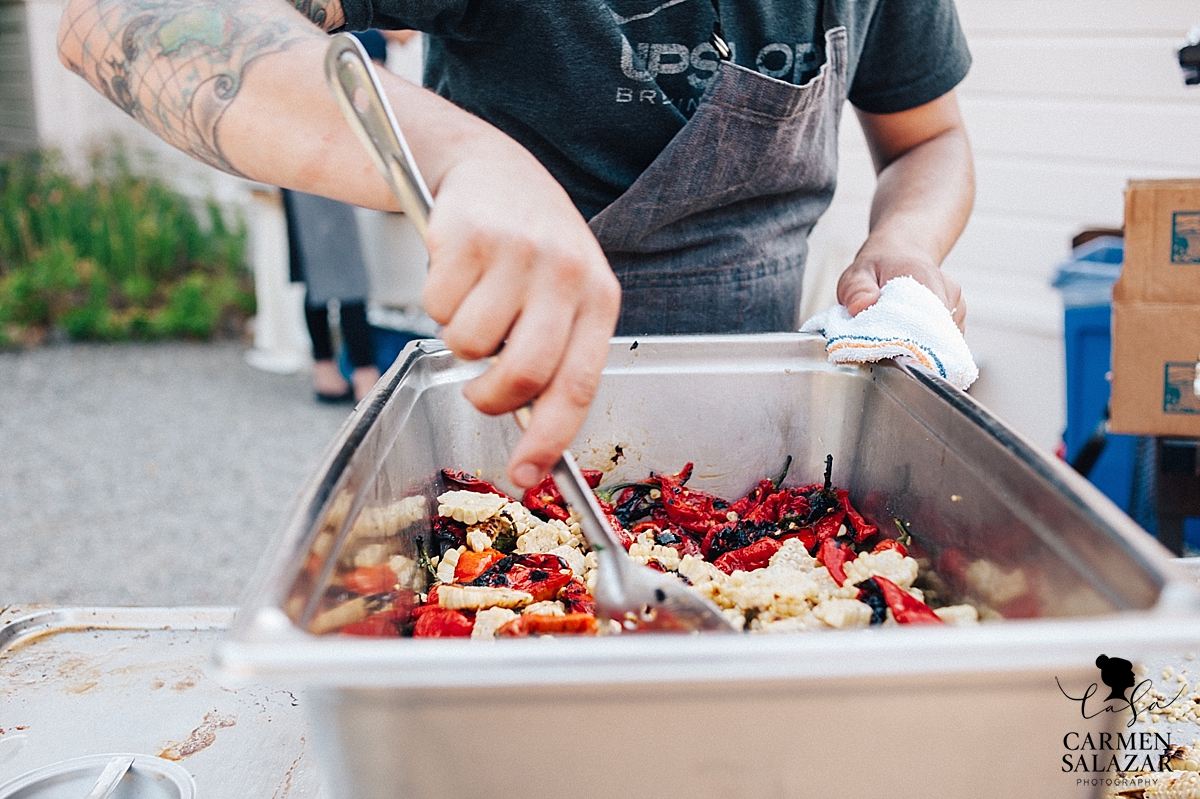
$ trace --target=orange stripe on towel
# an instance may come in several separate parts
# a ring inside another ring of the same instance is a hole
[[[867,342],[844,340],[827,346],[827,353],[832,354],[843,349],[866,350],[876,350],[886,347],[897,347],[905,350],[924,367],[931,370],[936,370],[935,365],[923,350],[911,342],[895,339],[868,343]]]

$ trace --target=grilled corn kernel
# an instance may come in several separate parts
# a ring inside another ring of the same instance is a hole
[[[526,592],[500,587],[468,586],[445,584],[439,587],[438,593],[439,607],[459,610],[478,610],[495,607],[506,608],[516,608],[528,605],[533,601],[532,595]]]
[[[1200,799],[1200,772],[1187,771],[1165,775],[1144,790],[1143,799]]]
[[[450,491],[438,496],[438,515],[451,518],[468,525],[475,525],[494,516],[510,502],[507,498],[493,494],[484,494],[467,491]]]

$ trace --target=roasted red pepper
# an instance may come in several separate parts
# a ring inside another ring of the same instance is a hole
[[[504,637],[525,637],[531,635],[554,634],[590,634],[596,631],[596,619],[594,615],[583,613],[569,613],[564,615],[524,614],[507,623],[498,630],[497,635]]]
[[[928,623],[944,624],[944,623],[928,605],[912,596],[884,577],[876,575],[864,582],[874,581],[879,588],[894,618],[899,624]]]
[[[571,581],[573,574],[567,562],[556,555],[546,554],[524,554],[507,556],[496,563],[469,584],[481,586],[506,587],[529,593],[535,602],[555,599],[559,591]]]
[[[678,475],[657,475],[661,490],[663,505],[667,516],[673,524],[686,531],[702,534],[715,524],[725,521],[728,511],[724,506],[724,501],[710,493],[684,487],[684,483],[691,477],[694,463],[688,462]]]
[[[744,517],[768,497],[776,492],[776,485],[771,479],[763,479],[744,497],[734,502],[726,512],[735,514],[739,519]]]
[[[715,542],[722,532],[726,531],[734,527],[737,522],[729,521],[722,524],[712,526],[706,533],[700,544],[700,549],[704,557],[708,558],[712,552],[712,548]]]
[[[823,542],[837,536],[845,519],[845,511],[840,509],[821,517],[816,522],[813,527],[813,531],[818,541]]]
[[[548,475],[537,485],[529,489],[524,493],[522,501],[526,508],[535,514],[544,518],[566,521],[569,515],[565,502],[552,477]]]
[[[435,544],[435,551],[431,553],[436,555],[449,549],[465,545],[466,528],[464,524],[453,519],[437,515],[432,521],[431,527],[433,540]]]
[[[867,538],[878,533],[878,528],[874,525],[869,524],[850,503],[847,490],[839,488],[837,492],[840,506],[845,513],[845,520],[852,533],[856,542],[862,542]]]
[[[461,470],[443,469],[441,471],[447,490],[459,490],[487,494],[496,494],[502,496],[507,496],[507,494],[488,481],[482,479]]]
[[[856,554],[850,546],[833,538],[827,538],[821,542],[816,558],[822,564],[839,587],[843,586],[846,580],[844,568],[845,563],[852,561],[856,558]]]
[[[887,550],[894,550],[898,552],[903,556],[908,556],[908,551],[904,544],[895,539],[883,539],[872,550],[873,555]]]
[[[677,548],[681,557],[689,555],[698,558],[704,558],[699,543],[691,536],[683,535],[681,544]]]
[[[430,607],[417,618],[412,637],[470,637],[475,622],[461,611],[438,607]]]
[[[475,579],[498,561],[504,558],[504,554],[492,548],[487,548],[480,552],[468,550],[461,554],[455,568],[454,581],[458,583],[466,583]]]
[[[603,512],[612,530],[627,551],[636,538],[625,528],[615,513],[612,504],[598,496],[597,501]]]
[[[811,504],[807,496],[803,493],[803,489],[787,489],[768,496],[760,505],[748,512],[744,518],[753,521],[767,521],[773,523],[780,523],[789,518],[794,521],[807,519],[811,512]]]
[[[530,511],[545,518],[566,521],[570,515],[565,501],[554,482],[552,476],[547,475],[539,484],[525,492],[522,502]],[[590,488],[596,489],[604,473],[597,470],[582,469],[581,473]]]
[[[357,568],[345,574],[341,580],[348,590],[360,595],[370,595],[390,592],[396,588],[397,576],[386,563],[375,566]]]
[[[665,529],[662,522],[654,520],[647,520],[634,525],[630,532],[635,538],[643,532],[649,532],[655,535]]]
[[[782,543],[790,539],[799,539],[808,552],[811,554],[815,551],[818,542],[815,533],[809,529],[799,529],[799,530],[781,535],[778,540]]]
[[[779,492],[767,496],[758,504],[750,509],[744,514],[739,514],[739,520],[749,522],[766,523],[775,523],[779,521],[781,504],[788,498],[785,492]]]
[[[768,566],[771,558],[782,546],[779,541],[768,537],[759,540],[745,547],[725,553],[714,561],[715,567],[727,574],[731,574],[735,571],[751,571]]]

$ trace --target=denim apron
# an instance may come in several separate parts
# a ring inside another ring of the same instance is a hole
[[[589,222],[624,290],[617,335],[796,331],[808,234],[831,201],[836,183],[838,124],[846,97],[847,39],[845,27],[829,27],[826,19],[825,63],[807,84],[797,86],[722,60],[694,115],[629,189]]]

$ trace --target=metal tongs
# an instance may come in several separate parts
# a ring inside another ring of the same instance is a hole
[[[731,631],[735,629],[714,604],[688,588],[677,577],[642,566],[632,560],[614,534],[591,489],[584,480],[570,451],[565,451],[550,473],[567,503],[580,518],[581,529],[600,562],[595,595],[598,618],[615,620],[623,630]],[[364,49],[355,37],[345,33],[332,36],[325,60],[326,78],[345,117],[385,178],[404,211],[424,238],[433,199],[414,161]],[[524,407],[513,413],[520,427],[524,430],[530,409]]]

